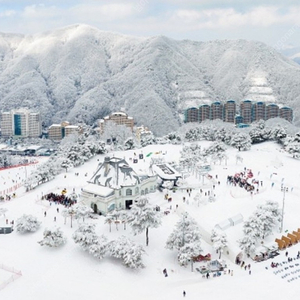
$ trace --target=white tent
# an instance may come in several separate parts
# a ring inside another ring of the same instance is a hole
[[[243,218],[242,214],[238,214],[228,219],[232,227],[233,226],[234,226],[238,224],[243,222]]]

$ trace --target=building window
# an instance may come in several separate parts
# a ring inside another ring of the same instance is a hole
[[[131,196],[132,194],[132,190],[131,189],[127,189],[126,192],[126,196]]]
[[[14,135],[22,135],[22,131],[21,126],[22,128],[21,121],[21,115],[19,115],[15,114],[14,117]]]
[[[138,194],[139,192],[139,188],[137,186],[135,189],[135,194]]]
[[[145,189],[145,194],[148,194],[148,188]]]
[[[145,194],[143,189],[141,192],[141,195],[144,195]]]

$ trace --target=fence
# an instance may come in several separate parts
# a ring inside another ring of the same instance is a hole
[[[6,280],[1,283],[0,284],[0,290],[4,289],[9,283],[14,282],[14,281],[22,276],[22,272],[11,267],[7,266],[3,264],[0,264],[0,269],[2,269],[8,272],[12,273],[12,275]]]

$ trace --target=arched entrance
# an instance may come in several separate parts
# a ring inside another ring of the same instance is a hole
[[[95,204],[91,204],[93,205],[92,208],[94,212],[94,213],[98,213],[98,211],[97,204],[93,203]]]
[[[125,206],[126,210],[129,210],[131,207],[133,203],[133,201],[131,200],[126,200],[125,202]]]

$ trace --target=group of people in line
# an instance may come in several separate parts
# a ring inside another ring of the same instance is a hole
[[[61,195],[57,194],[50,192],[52,193],[46,194],[47,195],[43,196],[43,199],[47,200],[50,202],[50,206],[53,201],[56,204],[60,204],[66,206],[64,207],[69,207],[76,203],[76,199],[74,200],[69,197],[67,197],[63,192]]]

